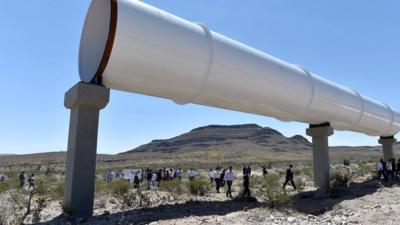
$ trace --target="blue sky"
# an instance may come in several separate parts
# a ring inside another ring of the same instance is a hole
[[[335,82],[355,89],[366,95],[387,103],[394,108],[400,109],[399,75],[400,43],[400,31],[397,26],[400,21],[400,1],[391,0],[385,1],[344,0],[324,1],[256,0],[252,1],[226,0],[175,0],[163,1],[145,0],[150,4],[189,20],[205,23],[213,30],[289,62],[303,65],[311,71]],[[63,107],[64,92],[79,81],[77,61],[80,34],[89,0],[43,0],[39,1],[3,1],[0,10],[0,75],[1,79],[0,98],[0,154],[7,153],[18,154],[66,150],[67,142],[69,111]],[[306,124],[294,123],[284,123],[271,118],[195,105],[191,104],[183,106],[177,105],[168,100],[117,91],[112,91],[110,104],[101,113],[98,153],[115,153],[131,149],[154,139],[168,138],[188,131],[196,127],[211,124],[232,124],[253,123],[274,128],[289,136],[297,134],[305,135]],[[331,145],[376,145],[378,138],[349,132],[337,132],[330,139]]]

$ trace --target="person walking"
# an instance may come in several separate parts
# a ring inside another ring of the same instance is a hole
[[[220,186],[222,189],[225,185],[225,181],[224,178],[226,171],[226,169],[223,169],[220,175],[220,180],[221,184]]]
[[[285,187],[290,180],[290,182],[291,184],[296,191],[296,187],[294,182],[294,178],[292,170],[293,165],[291,164],[290,163],[289,167],[286,172],[286,179],[283,185],[283,188],[285,188]]]
[[[230,166],[228,171],[225,172],[224,178],[223,178],[227,185],[227,189],[226,196],[227,197],[233,198],[232,197],[231,189],[234,177],[234,174],[232,170],[232,167]]]
[[[378,174],[378,178],[379,180],[382,176],[385,177],[384,172],[384,167],[383,163],[384,165],[383,159],[381,159],[377,166]]]
[[[387,175],[386,178],[387,176],[386,180],[388,180],[390,176],[391,179],[393,179],[393,168],[392,159],[389,159],[387,163],[386,164]]]
[[[28,180],[29,185],[28,190],[31,188],[33,188],[33,190],[37,190],[35,188],[35,181],[36,179],[34,174],[31,174],[31,175]]]
[[[131,170],[129,177],[129,183],[132,183],[134,186],[134,181],[135,175],[133,171]]]
[[[221,177],[220,168],[217,167],[214,171],[214,177],[215,185],[217,193],[220,193],[219,188],[220,190],[221,184]]]
[[[153,190],[155,189],[157,180],[158,179],[158,175],[154,170],[153,174],[152,172],[151,183]]]
[[[251,176],[252,170],[250,164],[248,164],[246,169],[246,173],[247,172],[249,176]]]
[[[146,177],[148,190],[152,189],[151,188],[151,186],[152,174],[153,174],[151,170],[149,169],[147,169]]]
[[[214,181],[214,177],[213,173],[214,173],[212,168],[210,168],[208,174],[209,180],[210,178],[210,180],[211,185]]]
[[[140,183],[139,173],[136,171],[134,175],[133,182],[134,184],[134,188],[137,188],[138,190]]]
[[[268,174],[268,173],[265,163],[262,167],[262,173],[264,177]]]
[[[20,185],[19,183],[19,188],[23,189],[23,186],[24,188],[26,178],[25,171],[22,171],[19,175],[19,179]]]
[[[249,189],[250,180],[249,180],[250,178],[248,173],[246,172],[243,177],[243,183],[244,191],[242,195],[243,197],[248,196],[246,197],[251,197],[250,188]]]
[[[396,178],[396,173],[397,171],[396,162],[394,158],[392,159],[390,159],[390,161],[392,165],[392,175],[391,173],[392,179],[394,179]]]
[[[396,171],[397,174],[395,175],[400,176],[400,159],[398,159]]]
[[[183,168],[178,168],[177,172],[177,176],[179,180],[182,180],[182,178],[184,174],[183,170],[181,169]]]
[[[107,182],[111,182],[113,178],[113,174],[112,174],[111,170],[107,172],[106,176],[106,180]]]
[[[170,181],[171,180],[171,176],[169,170],[166,170],[166,172],[164,178],[165,181]]]
[[[194,171],[192,167],[188,172],[189,181],[193,181],[196,175],[195,171]]]

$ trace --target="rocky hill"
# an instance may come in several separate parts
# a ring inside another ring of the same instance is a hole
[[[186,151],[209,150],[217,149],[220,150],[231,150],[238,147],[242,149],[264,149],[280,151],[289,150],[311,150],[311,144],[307,139],[300,135],[296,135],[292,137],[285,137],[279,132],[271,128],[261,126],[254,124],[246,124],[242,125],[232,125],[228,126],[222,125],[211,125],[194,129],[188,132],[173,138],[162,140],[154,140],[147,144],[142,145],[125,153],[140,152],[171,152]]]

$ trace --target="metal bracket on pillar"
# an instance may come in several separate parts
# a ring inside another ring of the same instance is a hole
[[[313,160],[314,182],[314,186],[318,188],[322,191],[322,193],[326,192],[330,187],[330,176],[329,153],[329,148],[328,137],[334,133],[333,129],[328,122],[321,124],[313,124],[306,130],[306,134],[312,137],[313,153]]]

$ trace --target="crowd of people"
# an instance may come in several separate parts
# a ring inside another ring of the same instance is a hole
[[[396,159],[390,159],[386,161],[382,159],[381,159],[377,166],[378,178],[379,179],[383,178],[386,182],[387,181],[390,179],[392,180],[397,178],[400,177],[400,160],[399,158],[396,165]]]
[[[103,179],[107,182],[111,182],[116,179],[119,180],[125,180],[133,185],[134,189],[143,186],[150,190],[153,190],[160,186],[161,183],[165,181],[177,180],[181,180],[185,178],[189,181],[194,181],[200,174],[193,168],[188,169],[186,174],[182,168],[173,169],[171,168],[162,168],[153,170],[149,169],[134,169],[114,170],[109,170],[103,174]],[[217,193],[220,193],[221,188],[226,188],[225,196],[232,199],[232,187],[234,180],[238,177],[231,166],[226,169],[217,165],[215,168],[210,168],[207,174],[209,178],[210,182],[214,186]],[[35,184],[36,182],[36,178],[35,174],[28,175],[24,170],[18,175],[19,183],[19,188],[22,189],[27,185],[28,190],[36,190]],[[250,181],[252,173],[252,169],[250,165],[245,165],[242,170],[243,192],[243,196],[251,197],[250,186]],[[381,162],[378,167],[382,169],[378,173],[386,178],[395,176],[390,172],[394,166]],[[286,179],[282,187],[285,188],[286,184],[290,182],[295,190],[296,188],[293,176],[292,165],[290,165],[286,172]],[[263,165],[261,174],[264,176],[268,174],[267,167]],[[1,176],[0,181],[5,181],[6,176]]]
[[[159,186],[162,181],[169,181],[175,179],[181,180],[184,176],[183,169],[179,168],[174,170],[170,168],[164,168],[155,170],[147,169],[125,169],[124,171],[118,170],[114,171],[108,170],[104,175],[104,181],[110,182],[114,179],[121,179],[126,180],[133,184],[134,188],[139,188],[143,183],[147,184],[148,189],[153,189],[158,186]],[[197,175],[197,172],[193,169],[189,169],[187,173],[189,180],[193,180]]]
[[[131,169],[108,171],[102,176],[106,182],[110,182],[116,179],[122,179],[132,183],[134,188],[139,188],[142,184],[149,189],[153,190],[160,186],[163,181],[170,181],[175,179],[182,180],[185,176],[185,171],[181,168],[174,169],[168,168],[155,169],[157,170],[145,169]],[[232,185],[235,178],[237,177],[231,166],[226,169],[219,166],[209,169],[207,174],[211,184],[213,184],[217,193],[220,193],[220,189],[226,187],[226,197],[232,198]],[[390,159],[386,161],[381,159],[377,166],[377,175],[378,179],[382,178],[386,181],[400,178],[400,160]],[[27,185],[28,190],[35,189],[36,178],[35,174],[28,175],[24,170],[18,175],[19,183],[19,188],[22,189]],[[245,196],[251,196],[250,187],[250,181],[252,173],[252,169],[250,165],[246,165],[242,167],[243,194]],[[287,169],[283,188],[286,188],[286,185],[290,183],[295,190],[297,189],[294,181],[293,166],[291,163]],[[195,169],[191,168],[186,171],[188,181],[193,181],[199,174]],[[261,174],[265,177],[268,173],[267,167],[263,164]],[[9,178],[4,174],[0,174],[0,182],[4,182]]]
[[[123,179],[132,184],[134,188],[138,188],[143,184],[148,190],[153,190],[160,186],[161,182],[175,180],[175,179],[182,180],[185,176],[185,171],[181,168],[174,169],[168,168],[164,168],[155,170],[147,169],[130,169],[111,171],[107,171],[104,175],[104,181],[110,182],[114,179]],[[232,199],[232,185],[236,175],[231,166],[226,169],[217,165],[215,168],[210,168],[207,174],[211,184],[213,184],[217,193],[220,193],[221,188],[226,188],[225,196]],[[252,169],[250,165],[245,165],[242,170],[243,190],[243,196],[251,197],[250,186],[250,181],[252,173]],[[286,184],[290,182],[295,190],[296,189],[292,169],[293,165],[290,165],[286,172],[286,179],[282,187],[285,188]],[[186,175],[188,181],[193,181],[199,174],[195,169],[191,168],[187,170]],[[262,167],[262,175],[264,176],[268,174],[267,168],[264,164]]]

